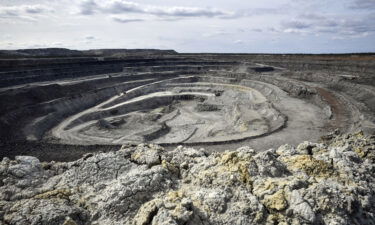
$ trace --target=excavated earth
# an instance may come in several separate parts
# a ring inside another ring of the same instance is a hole
[[[99,50],[79,51],[64,49],[37,49],[33,50],[0,51],[0,218],[0,224],[62,224],[66,225],[91,224],[289,224],[375,224],[375,54],[315,55],[217,54],[180,54],[170,50]]]
[[[343,132],[354,132],[360,129],[367,134],[375,134],[375,56],[370,54],[354,55],[321,55],[181,54],[168,50],[115,50],[75,51],[64,49],[4,51],[0,55],[0,137],[1,157],[12,157],[23,154],[36,156],[42,160],[67,161],[77,159],[87,152],[116,150],[123,144],[155,143],[172,150],[179,145],[202,147],[209,152],[222,151],[248,145],[258,151],[279,146],[286,143],[295,145],[305,140],[317,141],[321,135],[339,128]]]

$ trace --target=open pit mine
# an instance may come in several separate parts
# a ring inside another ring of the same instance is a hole
[[[80,51],[64,49],[28,49],[0,52],[0,215],[0,224],[190,224],[375,224],[375,54],[316,55],[264,54],[184,54],[169,50],[127,50],[109,49]]]

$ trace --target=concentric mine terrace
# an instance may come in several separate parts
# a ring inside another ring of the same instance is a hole
[[[369,54],[355,55],[293,55],[237,54],[180,54],[173,51],[153,50],[113,50],[77,51],[62,49],[48,49],[44,50],[0,51],[0,100],[1,106],[0,119],[1,155],[11,157],[22,154],[34,155],[43,160],[67,160],[76,159],[86,152],[116,150],[123,144],[156,143],[170,149],[182,144],[203,147],[208,151],[221,151],[247,145],[257,150],[277,147],[285,143],[296,144],[306,140],[316,141],[323,135],[336,129],[346,133],[360,129],[369,134],[375,134],[375,56]]]

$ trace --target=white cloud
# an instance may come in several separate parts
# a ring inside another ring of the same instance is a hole
[[[123,23],[141,22],[145,21],[145,19],[132,18],[121,16],[111,16],[112,20],[116,22]]]
[[[12,37],[12,36],[8,34],[3,34],[5,35],[1,35],[0,38],[0,39],[7,40],[11,39]]]
[[[94,14],[98,7],[98,6],[94,0],[85,0],[81,2],[79,6],[80,12],[81,14],[86,15],[90,15]]]
[[[90,15],[94,14],[98,12],[110,14],[142,14],[155,16],[160,17],[224,17],[234,15],[233,12],[212,8],[189,7],[185,7],[173,6],[172,7],[151,5],[146,5],[128,1],[122,0],[99,1],[91,0],[84,0],[80,5],[80,13],[84,15]],[[121,22],[121,19],[118,19],[118,22]]]
[[[375,19],[373,11],[375,5],[373,0],[347,0],[341,1],[329,0],[325,1],[287,0],[246,1],[240,0],[223,1],[209,0],[204,1],[198,0],[182,1],[162,0],[0,0],[0,48],[11,48],[46,47],[57,46],[81,49],[90,48],[139,48],[156,47],[173,48],[181,52],[290,52],[297,51],[316,52],[359,51],[375,51]],[[159,40],[160,36],[165,37]]]
[[[244,44],[244,41],[240,40],[236,40],[235,39],[234,44]]]
[[[202,34],[203,37],[212,37],[225,36],[233,34],[234,33],[222,30],[218,30],[218,31],[209,32],[205,33]]]
[[[375,21],[375,16],[373,15],[363,16],[359,18],[354,18],[350,16],[327,16],[316,14],[302,14],[296,19],[291,20],[282,22],[281,27],[281,31],[288,33],[310,34],[312,35],[327,34],[331,34],[335,36],[335,39],[341,39],[361,37],[365,36],[371,33],[375,32],[375,24],[371,21]]]
[[[96,37],[91,35],[89,35],[84,38],[87,40],[92,40],[96,39]]]
[[[21,5],[21,10],[27,13],[32,14],[38,14],[48,12],[50,12],[54,11],[50,8],[46,6],[42,5],[23,5],[22,7]]]
[[[355,0],[351,6],[351,8],[355,9],[370,10],[374,10],[375,8],[375,0]]]
[[[5,49],[19,49],[38,48],[44,48],[63,47],[67,47],[61,42],[47,42],[43,41],[37,42],[32,41],[22,42],[15,41],[13,42],[0,42],[0,48]]]
[[[38,4],[36,5],[28,5],[8,6],[1,6],[0,4],[0,18],[5,19],[19,19],[29,21],[36,21],[36,16],[48,13],[55,11],[53,9],[47,6]]]

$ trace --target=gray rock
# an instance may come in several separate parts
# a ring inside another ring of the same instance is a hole
[[[258,153],[254,158],[255,161],[258,167],[259,173],[260,176],[275,177],[279,177],[288,174],[289,171],[287,170],[286,166],[277,159],[278,155],[273,152],[275,151],[271,150],[266,151]]]
[[[248,147],[239,148],[235,151],[229,151],[208,155],[202,151],[180,146],[173,151],[165,151],[160,146],[152,145],[124,146],[121,150],[114,152],[91,154],[73,162],[63,163],[40,163],[37,158],[24,156],[11,160],[5,157],[0,163],[0,175],[2,183],[0,187],[0,222],[7,224],[62,224],[66,225],[79,224],[145,224],[188,224],[338,224],[375,224],[375,191],[374,158],[369,154],[362,154],[368,147],[374,145],[374,140],[355,135],[332,137],[329,145],[305,142],[295,149],[285,144],[278,149],[257,153]]]
[[[308,221],[306,222],[314,223],[316,219],[316,216],[310,205],[304,200],[300,192],[296,190],[294,190],[291,192],[290,203],[290,207],[293,211],[294,214],[301,217],[302,219]]]

